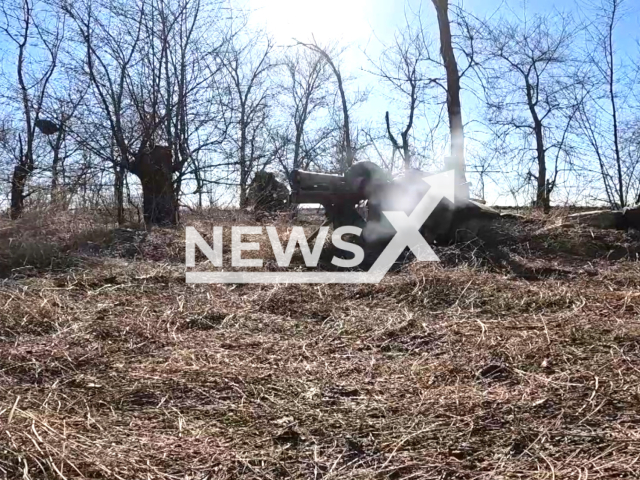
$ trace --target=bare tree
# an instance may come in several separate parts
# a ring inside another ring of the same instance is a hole
[[[61,6],[74,22],[77,28],[79,41],[85,52],[85,58],[82,66],[90,80],[95,98],[95,104],[109,130],[110,135],[106,139],[107,144],[97,145],[93,139],[85,139],[85,146],[91,148],[93,152],[111,164],[114,181],[114,196],[116,201],[117,219],[119,223],[124,223],[124,189],[126,172],[134,161],[137,149],[135,145],[140,142],[139,123],[134,120],[136,114],[131,111],[131,103],[127,101],[132,69],[135,62],[142,36],[144,5],[131,4],[127,5],[113,3],[99,6],[91,0],[87,0],[83,2],[65,3]],[[115,17],[117,21],[104,21],[111,17]]]
[[[35,154],[34,150],[35,146],[36,132],[39,127],[43,134],[56,133],[49,120],[48,128],[42,128],[46,119],[41,118],[42,110],[51,80],[57,65],[59,52],[64,33],[64,22],[52,12],[43,8],[39,19],[37,13],[39,6],[32,0],[22,0],[16,3],[2,5],[3,24],[0,29],[17,49],[16,75],[18,96],[21,107],[21,114],[24,126],[19,127],[17,157],[11,180],[11,218],[17,219],[23,212],[27,181],[36,168]],[[39,61],[35,60],[39,55],[29,51],[32,43],[37,43],[43,60]]]
[[[155,123],[160,120],[162,126],[155,131],[156,142],[166,143],[174,160],[174,188],[176,201],[180,199],[184,182],[192,178],[196,180],[196,191],[201,199],[204,178],[201,170],[206,167],[198,157],[206,151],[219,145],[226,134],[226,117],[219,111],[217,97],[224,68],[219,60],[221,52],[228,39],[224,26],[217,23],[216,16],[219,6],[215,3],[204,3],[200,0],[152,0],[147,8],[144,18],[144,40],[140,57],[140,76],[137,80],[139,87],[132,97],[142,118],[150,120],[149,129],[153,130]]]
[[[276,157],[287,178],[291,181],[291,172],[296,169],[308,169],[312,163],[317,162],[324,144],[333,132],[333,128],[317,117],[330,106],[330,86],[332,74],[324,56],[310,49],[290,47],[284,57],[283,66],[286,74],[282,80],[282,93],[279,104],[286,114],[286,124],[281,128],[281,132],[275,135],[274,140],[279,139],[279,147],[274,145]]]
[[[632,65],[618,56],[614,41],[617,24],[625,13],[625,0],[595,0],[585,5],[594,18],[590,21],[586,30],[591,47],[587,59],[591,71],[592,89],[588,92],[587,101],[580,110],[579,121],[581,129],[595,155],[608,202],[614,207],[623,208],[633,201],[639,193],[637,175],[640,168],[633,148],[635,127],[638,116],[638,99],[631,94],[637,85],[637,73]]]
[[[393,43],[386,47],[377,62],[371,62],[374,66],[373,73],[391,87],[391,93],[399,96],[405,114],[407,118],[406,123],[400,134],[400,143],[392,131],[389,112],[385,112],[385,120],[386,132],[393,148],[393,154],[399,153],[406,171],[412,167],[412,153],[410,137],[416,120],[416,115],[427,100],[427,92],[430,87],[441,85],[435,70],[438,66],[433,59],[431,40],[427,37],[418,13],[412,22],[405,16],[405,27],[394,35]]]
[[[536,169],[527,169],[525,178],[535,180],[535,204],[548,212],[550,208],[550,196],[556,186],[559,170],[559,162],[566,149],[570,126],[577,112],[577,106],[570,93],[576,79],[571,48],[575,30],[570,19],[563,15],[559,15],[536,16],[525,21],[506,19],[502,18],[485,25],[482,31],[482,46],[485,57],[484,71],[487,76],[485,93],[492,125],[499,130],[495,134],[507,136],[515,135],[524,141],[523,160],[527,162],[531,148],[529,143],[532,139]],[[549,153],[554,162],[553,171],[549,174]]]
[[[49,136],[48,141],[52,153],[51,172],[51,204],[58,206],[64,206],[68,200],[64,192],[65,172],[65,163],[80,149],[78,144],[71,145],[68,133],[76,113],[86,94],[87,85],[75,88],[70,84],[66,84],[64,89],[63,96],[57,95],[51,100],[51,105],[48,109],[51,113],[51,117],[58,130],[55,134]]]
[[[246,32],[246,35],[237,36],[230,42],[222,59],[228,77],[227,94],[222,101],[226,103],[225,107],[232,117],[232,130],[227,140],[227,165],[238,173],[239,203],[241,208],[247,207],[247,191],[253,173],[262,168],[270,161],[266,155],[268,110],[273,91],[268,75],[275,65],[272,59],[274,45],[272,40],[261,32]]]
[[[342,111],[342,131],[340,136],[343,147],[344,154],[341,156],[340,169],[343,173],[353,164],[355,156],[351,127],[349,109],[349,104],[346,93],[344,80],[337,59],[342,52],[335,54],[329,48],[321,47],[314,38],[312,43],[306,43],[298,41],[298,44],[303,46],[322,56],[330,67],[335,77],[339,94]]]
[[[110,135],[97,145],[95,139],[86,139],[85,144],[112,165],[118,220],[123,222],[124,190],[127,171],[139,177],[142,187],[145,220],[150,223],[176,223],[178,219],[178,204],[184,179],[191,173],[201,182],[201,163],[195,158],[207,148],[220,143],[217,127],[222,117],[214,110],[221,104],[209,93],[218,91],[212,87],[222,70],[219,52],[222,43],[213,20],[203,18],[201,0],[142,0],[138,3],[123,3],[113,0],[105,5],[98,5],[91,0],[62,6],[76,25],[86,56],[83,66],[91,82],[95,105],[109,128]]]

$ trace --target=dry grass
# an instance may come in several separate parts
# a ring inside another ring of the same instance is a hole
[[[63,213],[43,210],[28,213],[22,218],[14,222],[4,219],[0,223],[0,275],[5,276],[12,274],[24,273],[43,268],[64,267],[67,262],[72,260],[66,253],[81,251],[95,245],[103,245],[112,241],[114,222],[94,214],[69,212]]]
[[[119,478],[124,479],[343,478],[636,478],[640,453],[640,265],[633,260],[639,243],[632,233],[550,228],[537,221],[520,226],[505,224],[500,230],[457,247],[439,247],[442,264],[410,264],[387,276],[380,285],[188,285],[184,283],[182,230],[105,230],[106,236],[82,233],[99,228],[91,223],[33,239],[35,245],[53,244],[59,262],[14,270],[0,284],[0,478]],[[204,232],[210,224],[248,222],[229,213],[226,219],[216,216],[187,220]],[[2,226],[9,239],[26,236]]]

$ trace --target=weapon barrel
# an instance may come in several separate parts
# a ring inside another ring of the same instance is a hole
[[[344,176],[294,170],[293,175],[291,204],[315,203],[319,203],[326,206],[341,203],[353,202],[355,204],[362,199],[362,195],[348,184],[345,180]]]

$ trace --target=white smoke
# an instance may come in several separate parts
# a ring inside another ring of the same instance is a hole
[[[396,231],[382,213],[378,219],[371,213],[377,211],[402,211],[409,215],[424,196],[429,187],[422,179],[426,174],[416,170],[411,170],[389,183],[371,185],[368,192],[369,204],[369,218],[362,234],[365,241],[371,243],[387,241],[395,235]]]

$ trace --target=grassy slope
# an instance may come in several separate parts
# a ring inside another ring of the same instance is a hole
[[[185,285],[179,231],[157,230],[136,243],[131,235],[74,219],[62,233],[54,234],[52,221],[39,227],[46,239],[4,228],[14,250],[3,258],[23,265],[0,284],[0,477],[15,478],[314,478],[567,478],[617,478],[635,476],[640,455],[640,267],[633,261],[635,240],[626,234],[558,229],[537,234],[541,223],[526,224],[522,238],[511,238],[512,259],[504,263],[472,241],[459,249],[441,249],[443,264],[412,264],[389,276],[379,285],[319,286]]]

